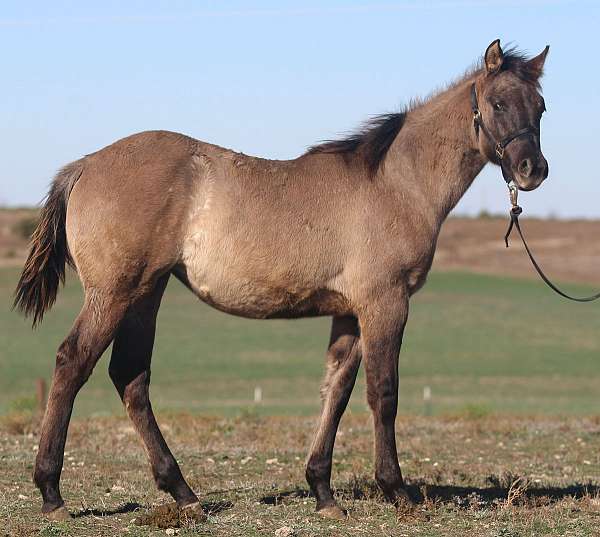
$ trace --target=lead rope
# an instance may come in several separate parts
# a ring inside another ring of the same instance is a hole
[[[479,137],[479,131],[481,130],[494,147],[502,172],[503,177],[509,189],[511,205],[510,216],[510,222],[505,237],[505,241],[506,247],[509,247],[509,238],[513,229],[516,228],[531,262],[539,275],[546,284],[554,291],[561,296],[570,300],[578,302],[590,302],[600,298],[600,292],[596,294],[586,297],[574,297],[567,294],[554,285],[544,273],[536,261],[523,235],[518,218],[522,214],[523,210],[517,203],[518,193],[518,188],[504,162],[504,155],[505,149],[509,143],[521,136],[532,134],[540,135],[537,130],[531,127],[522,129],[508,136],[499,142],[495,138],[492,133],[488,130],[484,122],[479,108],[475,82],[471,86],[470,94],[471,106],[473,114],[473,124],[475,131],[476,137]]]
[[[552,283],[542,270],[536,261],[524,237],[519,221],[519,217],[523,211],[521,207],[517,203],[518,189],[513,180],[508,183],[511,205],[510,213],[510,222],[504,239],[507,249],[509,246],[509,239],[513,228],[516,228],[531,262],[536,271],[545,283],[554,291],[561,296],[570,300],[578,302],[589,302],[594,301],[600,298],[600,293],[585,297],[574,297],[560,290],[556,285]]]

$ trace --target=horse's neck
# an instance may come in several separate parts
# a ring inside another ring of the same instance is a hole
[[[385,164],[385,175],[398,188],[414,193],[423,209],[440,225],[468,188],[486,163],[486,159],[478,151],[473,131],[472,114],[470,106],[470,81],[466,80],[432,99],[409,113],[405,124],[390,149]]]

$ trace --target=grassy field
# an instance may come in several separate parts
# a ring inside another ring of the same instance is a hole
[[[161,310],[153,367],[153,399],[163,430],[183,469],[211,515],[206,523],[177,528],[178,535],[307,537],[312,536],[488,536],[499,537],[600,535],[600,405],[600,343],[598,306],[569,304],[554,297],[538,282],[459,273],[433,273],[426,288],[414,298],[401,358],[401,389],[398,428],[399,457],[417,507],[400,515],[383,502],[372,480],[371,427],[364,400],[364,384],[360,381],[340,430],[334,461],[334,481],[338,495],[352,516],[346,523],[317,518],[303,478],[303,466],[319,407],[318,390],[329,327],[327,318],[302,321],[250,321],[223,315],[203,305],[176,281],[170,282]],[[75,519],[67,523],[49,523],[39,516],[39,497],[30,479],[37,442],[37,423],[28,413],[37,376],[50,379],[56,348],[66,333],[82,300],[78,282],[72,277],[54,309],[36,332],[9,307],[17,270],[0,269],[0,291],[4,306],[0,314],[0,512],[0,536],[132,536],[165,535],[165,526],[178,526],[177,520],[158,516],[154,508],[168,500],[155,490],[141,446],[106,375],[108,361],[105,356],[79,397],[67,445],[62,490]],[[423,417],[422,387],[432,387],[432,417]],[[150,513],[153,526],[135,526],[132,521],[141,513]],[[264,400],[259,406],[252,402],[255,386],[263,388]]]
[[[398,514],[382,500],[373,481],[371,424],[366,415],[349,413],[342,422],[334,458],[334,484],[338,498],[349,511],[350,519],[343,523],[320,518],[314,512],[314,499],[308,496],[303,463],[315,421],[307,418],[245,416],[238,418],[209,418],[197,416],[163,416],[160,422],[188,480],[211,515],[207,522],[176,529],[180,536],[361,537],[458,536],[513,537],[556,536],[587,537],[600,535],[600,422],[596,419],[519,418],[495,417],[462,419],[407,417],[398,419],[398,452],[411,495],[419,502],[414,510]],[[11,434],[0,430],[0,535],[53,537],[60,536],[165,536],[165,526],[179,526],[176,517],[163,516],[155,507],[169,500],[155,490],[140,444],[126,418],[99,418],[74,421],[67,446],[61,490],[74,519],[65,523],[48,523],[39,514],[40,498],[30,479],[36,444],[36,435]],[[139,516],[150,515],[151,526],[137,526],[132,522]]]
[[[574,305],[554,296],[538,282],[461,273],[433,273],[427,285],[411,302],[411,313],[400,360],[401,385],[400,414],[423,414],[423,386],[432,387],[432,414],[476,413],[541,414],[591,414],[600,412],[600,318],[597,305]],[[153,364],[152,396],[155,408],[160,412],[175,411],[234,416],[249,409],[263,415],[312,415],[319,410],[318,390],[329,329],[329,319],[290,321],[252,321],[225,315],[202,304],[178,282],[172,278],[161,307]],[[0,269],[0,294],[3,306],[0,312],[0,414],[28,406],[33,395],[35,377],[51,378],[56,349],[66,334],[82,302],[78,280],[72,275],[41,327],[32,333],[28,322],[10,310],[11,296],[18,274],[17,269]],[[77,399],[75,416],[122,415],[121,404],[107,376],[108,359],[105,355]],[[350,405],[356,411],[366,410],[362,375]],[[260,406],[253,405],[254,387],[261,386],[264,399]],[[569,286],[579,293],[589,291],[585,287]]]

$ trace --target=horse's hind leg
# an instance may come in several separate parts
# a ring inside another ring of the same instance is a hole
[[[327,370],[322,389],[323,404],[319,426],[313,442],[307,463],[306,478],[317,501],[317,511],[324,516],[335,518],[345,518],[345,512],[336,504],[330,485],[332,462],[332,456],[337,429],[350,397],[355,382],[361,359],[357,319],[350,317],[334,318],[327,356]]]
[[[96,289],[86,293],[84,305],[69,334],[58,349],[54,373],[46,410],[42,425],[38,452],[35,465],[34,480],[42,494],[43,500],[42,512],[52,519],[60,519],[69,517],[59,490],[59,482],[63,464],[64,450],[68,427],[75,398],[80,389],[89,377],[97,361],[110,343],[127,307],[126,301],[113,292]]]
[[[162,296],[170,274],[166,274],[158,282],[154,291],[131,307],[120,325],[114,342],[109,371],[110,376],[125,406],[127,412],[144,443],[155,481],[159,489],[169,493],[175,500],[180,508],[196,504],[199,512],[201,510],[197,498],[184,479],[177,463],[164,440],[153,413],[149,397],[150,366],[155,334],[156,319]]]

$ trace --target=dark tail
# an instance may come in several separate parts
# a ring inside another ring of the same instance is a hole
[[[55,302],[60,281],[64,284],[66,263],[73,267],[73,261],[68,250],[65,225],[68,200],[73,187],[83,171],[83,162],[80,160],[65,166],[56,176],[52,184],[40,216],[40,220],[31,238],[29,254],[15,292],[14,306],[28,316],[33,316],[33,326],[40,322],[44,314]]]

